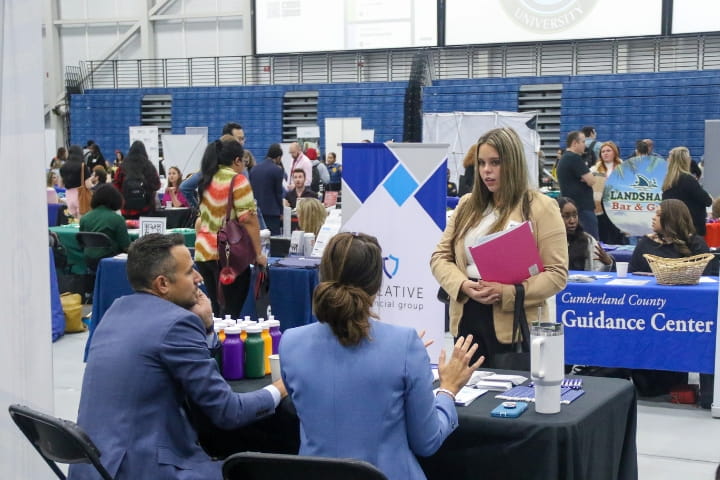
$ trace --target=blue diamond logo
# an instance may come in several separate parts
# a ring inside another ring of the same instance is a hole
[[[383,185],[386,190],[399,206],[402,206],[405,202],[415,190],[417,188],[418,184],[404,167],[401,163],[397,167],[394,171],[386,180]]]

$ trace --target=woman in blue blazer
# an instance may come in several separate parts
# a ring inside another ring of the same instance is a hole
[[[415,455],[431,456],[459,424],[453,398],[484,358],[471,366],[470,360],[477,347],[470,336],[458,339],[448,363],[442,351],[439,364],[440,388],[435,396],[429,358],[415,329],[380,323],[370,310],[382,281],[382,253],[376,238],[362,234],[340,233],[331,239],[325,250],[320,268],[321,281],[313,294],[313,306],[319,322],[285,331],[279,349],[283,379],[296,407],[301,425],[301,455],[362,459],[372,463],[390,479],[425,479]]]

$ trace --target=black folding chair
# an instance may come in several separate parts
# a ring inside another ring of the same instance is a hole
[[[55,462],[68,464],[87,463],[92,464],[104,480],[114,480],[100,462],[100,452],[87,435],[78,425],[73,422],[44,414],[22,405],[11,405],[8,409],[13,420],[54,472],[58,478],[65,480],[66,477]]]
[[[223,480],[339,480],[387,480],[387,477],[374,466],[364,461],[352,459],[342,459],[276,454],[249,452],[241,452],[228,457],[223,464]]]

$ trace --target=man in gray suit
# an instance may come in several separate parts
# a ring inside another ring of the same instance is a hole
[[[209,349],[217,340],[214,334],[210,300],[197,288],[203,278],[193,268],[193,261],[181,235],[145,235],[131,245],[128,253],[127,272],[134,294],[117,299],[106,313],[96,331],[89,352],[83,382],[78,418],[78,423],[88,434],[100,451],[103,465],[115,479],[221,479],[221,463],[212,461],[197,443],[197,436],[182,406],[186,399],[198,407],[218,428],[233,429],[273,413],[281,398],[287,394],[281,381],[260,390],[245,394],[234,393],[219,373]],[[98,478],[91,465],[77,464],[70,467],[70,480]]]

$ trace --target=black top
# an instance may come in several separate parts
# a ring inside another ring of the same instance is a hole
[[[89,168],[79,159],[70,159],[64,163],[60,170],[60,174],[65,188],[78,188],[81,184],[81,167],[85,167],[85,179],[87,180],[92,174]]]
[[[557,170],[558,181],[562,195],[573,199],[576,203],[578,210],[594,210],[593,188],[581,180],[581,176],[591,172],[579,154],[566,150],[558,163]]]
[[[706,207],[712,205],[712,199],[695,178],[692,174],[682,173],[675,185],[663,192],[662,199],[677,199],[683,201],[687,206],[690,212],[697,235],[705,236],[706,228],[705,224],[707,216]]]
[[[475,166],[474,164],[465,168],[464,175],[460,177],[458,188],[458,196],[461,196],[472,191],[474,183],[474,178]]]
[[[289,202],[291,208],[295,210],[296,206],[298,197],[295,189],[294,188],[285,195],[285,199]],[[306,187],[301,195],[301,198],[318,198],[318,194],[307,188]]]
[[[668,258],[682,258],[683,256],[676,249],[674,244],[670,244],[660,243],[649,236],[645,236],[640,238],[635,248],[628,267],[628,272],[651,272],[650,266],[642,254],[650,254],[661,257]],[[697,235],[692,235],[688,246],[691,251],[691,255],[695,255],[703,253],[708,253],[709,249],[703,238]],[[717,276],[719,267],[717,256],[707,265],[703,273],[705,275],[712,275]]]
[[[91,170],[96,166],[100,165],[107,169],[108,167],[107,163],[102,153],[100,153],[96,156],[90,155],[87,159],[87,165]]]

